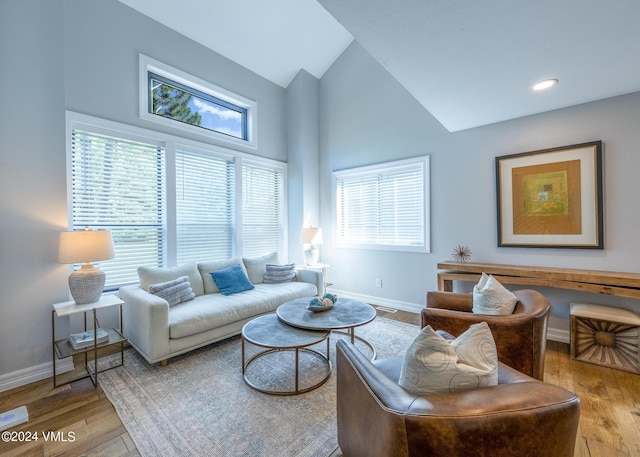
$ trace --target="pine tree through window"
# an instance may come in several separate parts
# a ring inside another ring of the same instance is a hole
[[[234,137],[243,140],[247,140],[247,110],[205,93],[153,73],[149,72],[149,113]]]

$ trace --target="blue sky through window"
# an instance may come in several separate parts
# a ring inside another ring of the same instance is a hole
[[[246,110],[219,99],[213,96],[156,75],[150,74],[150,86],[152,94],[151,100],[150,113],[210,130],[241,139],[246,139]]]
[[[242,130],[242,113],[213,103],[192,95],[189,106],[193,112],[198,112],[201,116],[201,127],[229,135],[239,138],[243,138]]]

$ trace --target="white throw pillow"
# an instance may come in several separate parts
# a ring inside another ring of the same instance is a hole
[[[243,258],[242,261],[246,270],[249,280],[254,284],[263,283],[263,278],[266,268],[266,264],[279,264],[279,259],[277,251],[262,256],[251,258]]]
[[[493,276],[482,273],[481,280],[473,287],[473,304],[472,311],[477,314],[498,315],[507,315],[512,314],[517,301],[517,297],[500,283]]]
[[[454,340],[446,340],[429,326],[424,327],[410,346],[405,355],[399,379],[400,386],[417,395],[431,395],[449,392],[453,392],[481,387],[498,385],[498,360],[497,351],[493,337],[487,323],[482,322],[473,325]]]

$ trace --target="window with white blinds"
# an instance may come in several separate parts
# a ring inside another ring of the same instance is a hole
[[[429,186],[429,160],[426,156],[417,158],[335,172],[334,177],[336,236],[337,244],[348,247],[424,252],[429,252],[428,192]]]
[[[210,260],[221,260],[231,258],[233,254],[234,232],[235,223],[234,164],[233,160],[192,152],[177,150],[176,155],[176,198],[177,264]]]
[[[118,285],[137,281],[137,267],[142,266],[155,266],[164,264],[164,198],[163,194],[164,152],[162,146],[73,128],[71,143],[72,229],[77,230],[85,229],[111,229],[114,242],[115,259],[95,264],[106,273],[105,290],[116,289]]]
[[[140,128],[68,112],[67,143],[70,229],[111,229],[114,241],[115,258],[95,264],[106,273],[105,290],[115,290],[124,285],[138,282],[137,268],[141,266],[160,267],[195,262],[254,256],[276,251],[286,260],[286,164],[268,159],[252,158],[243,153]]]
[[[243,255],[247,257],[258,256],[271,252],[278,251],[283,242],[285,230],[284,224],[286,220],[284,213],[284,175],[282,167],[272,167],[243,160],[242,171],[242,182],[243,204],[242,218],[243,242]]]

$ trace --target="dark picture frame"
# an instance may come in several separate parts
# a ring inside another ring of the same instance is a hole
[[[495,157],[497,207],[498,247],[524,247],[604,249],[603,228],[604,223],[603,208],[602,140],[579,144]]]

